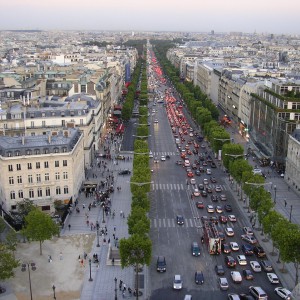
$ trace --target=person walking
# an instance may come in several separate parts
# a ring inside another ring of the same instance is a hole
[[[71,224],[68,225],[69,230],[69,232],[71,228]]]
[[[284,203],[285,209],[287,205],[287,202],[285,198]]]

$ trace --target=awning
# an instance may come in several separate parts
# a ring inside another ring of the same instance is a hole
[[[117,110],[116,110],[112,113],[115,115],[121,115],[123,113],[121,111]]]

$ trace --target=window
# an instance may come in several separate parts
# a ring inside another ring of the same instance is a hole
[[[55,161],[55,167],[59,167],[59,161]]]
[[[49,163],[50,162],[46,161],[44,163],[44,168],[49,168]]]
[[[28,183],[33,183],[33,179],[32,175],[28,175]]]
[[[83,125],[83,119],[80,119],[80,125]]]
[[[16,164],[17,170],[21,170],[21,164],[17,164],[17,166]]]
[[[50,179],[49,173],[45,173],[45,181],[49,181]]]
[[[61,190],[60,187],[56,187],[56,195],[60,195],[61,194]]]
[[[51,193],[50,192],[50,187],[46,187],[46,196],[48,196],[49,197]]]
[[[67,160],[63,160],[63,166],[67,166]]]
[[[36,174],[36,182],[39,183],[41,182],[41,174]]]
[[[67,147],[63,147],[63,149],[62,149],[64,153],[67,152]]]
[[[44,149],[44,154],[48,154],[49,153],[49,149],[47,148]]]
[[[13,171],[13,166],[12,165],[8,165],[8,171],[11,171],[9,172]]]
[[[63,172],[63,179],[66,179],[64,180],[68,179],[68,172]]]
[[[40,188],[39,187],[37,191],[38,197],[42,197],[42,189]]]
[[[16,192],[12,191],[10,193],[10,199],[13,200],[15,199],[15,193]]]
[[[65,120],[61,120],[62,124],[60,125],[63,127],[65,127],[66,123],[65,124]]]
[[[46,127],[46,121],[42,121],[42,127]]]
[[[25,198],[23,196],[23,191],[21,190],[19,190],[18,193],[19,198],[21,199]]]
[[[58,148],[54,148],[54,153],[59,153],[59,149]]]
[[[28,166],[28,170],[31,170],[32,168],[32,163],[28,163],[27,166]]]
[[[60,173],[58,172],[55,173],[55,178],[56,180],[60,180]]]
[[[10,157],[12,156],[12,154],[9,150],[9,152],[7,152],[7,156]]]
[[[40,162],[36,162],[36,169],[40,169]]]
[[[22,176],[17,176],[17,180],[18,184],[22,184]]]
[[[33,154],[32,153],[32,151],[30,150],[26,150],[26,154],[29,155]]]
[[[68,186],[64,186],[64,194],[68,194]]]
[[[35,190],[31,189],[29,191],[29,198],[34,198],[34,191]]]
[[[34,128],[34,121],[31,121],[31,128]]]
[[[20,156],[20,151],[19,150],[15,152],[15,154],[16,156]]]
[[[9,184],[12,185],[14,184],[14,178],[13,177],[9,177]]]
[[[40,154],[40,149],[35,149],[34,151],[36,155]]]

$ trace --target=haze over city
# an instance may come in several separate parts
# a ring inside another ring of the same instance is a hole
[[[88,0],[84,1],[72,0],[61,1],[57,0],[47,0],[43,1],[31,0],[24,1],[20,0],[2,1],[0,16],[0,30],[19,29],[64,30],[81,30],[156,31],[191,31],[205,32],[213,30],[219,32],[239,31],[248,32],[283,34],[299,34],[300,22],[298,15],[300,8],[300,2],[293,0],[288,0],[283,3],[278,0],[269,0],[261,1],[257,0],[241,2],[237,0],[225,1],[221,0],[205,1],[188,0],[184,1],[175,0],[167,0],[163,1],[155,0],[139,1],[135,0],[119,1],[115,0],[105,1]]]

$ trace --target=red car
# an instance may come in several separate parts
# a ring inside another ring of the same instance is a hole
[[[189,177],[194,177],[194,176],[193,172],[188,172],[187,175]]]
[[[202,201],[197,201],[196,203],[196,207],[200,209],[203,209],[204,207],[204,205]]]

